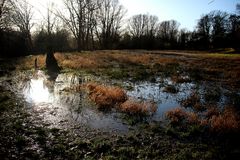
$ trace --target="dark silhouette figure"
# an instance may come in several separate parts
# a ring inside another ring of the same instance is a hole
[[[37,62],[37,58],[35,58],[35,62],[34,65],[36,71],[38,68]]]
[[[58,75],[60,72],[60,67],[58,65],[57,61],[54,56],[53,52],[50,50],[49,50],[46,57],[46,66],[47,72],[50,78],[50,80],[55,80]]]

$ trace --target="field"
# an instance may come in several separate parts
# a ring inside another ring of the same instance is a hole
[[[57,77],[53,79],[48,74],[45,64],[46,56],[42,54],[18,58],[14,60],[1,59],[0,70],[0,135],[0,156],[9,159],[140,159],[236,159],[240,157],[240,150],[238,141],[240,129],[240,54],[204,52],[200,51],[157,51],[135,50],[108,50],[104,51],[84,51],[80,53],[54,53],[55,57],[61,70]],[[37,70],[35,62],[37,58]]]

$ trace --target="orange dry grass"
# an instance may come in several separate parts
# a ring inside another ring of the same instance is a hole
[[[178,107],[179,108],[176,108],[167,112],[166,114],[167,118],[169,118],[172,123],[177,123],[183,121],[185,118],[186,120],[187,113],[182,109]]]
[[[168,119],[169,118],[172,124],[173,123],[179,123],[184,121],[185,123],[192,124],[200,124],[204,122],[200,118],[197,114],[193,112],[189,112],[185,111],[184,110],[180,108],[176,108],[176,109],[171,110],[166,113]]]
[[[198,124],[202,121],[200,121],[198,115],[196,113],[190,112],[186,114],[188,115],[186,116],[187,118],[188,123],[193,124]]]
[[[156,112],[157,108],[157,106],[152,102],[139,102],[132,100],[127,100],[128,98],[126,92],[122,89],[118,87],[108,86],[101,85],[96,83],[88,83],[84,85],[84,88],[87,89],[89,96],[90,99],[96,103],[99,109],[109,109],[115,107],[123,112],[125,112],[135,114],[150,114]]]
[[[46,56],[44,55],[39,55],[37,56],[30,56],[23,58],[19,58],[17,62],[16,67],[17,69],[24,70],[31,69],[35,67],[35,60],[37,57],[37,65],[39,69],[41,69],[45,67],[45,62]]]
[[[166,58],[159,56],[161,55],[155,54],[151,54],[147,53],[143,54],[141,52],[137,53],[130,53],[123,52],[119,53],[109,54],[109,57],[110,55],[112,59],[116,60],[121,63],[134,64],[139,64],[148,65],[152,64],[157,63],[163,64],[176,62],[176,60],[172,58]]]
[[[226,108],[222,114],[218,115],[213,115],[209,120],[211,128],[213,131],[222,132],[236,131],[240,129],[240,118],[236,111],[232,108]]]
[[[109,108],[113,107],[117,104],[123,103],[123,102],[127,100],[127,96],[125,91],[122,89],[118,87],[107,86],[101,85],[94,83],[89,83],[85,86],[87,90],[88,88],[89,94],[89,98],[96,103],[99,108]]]
[[[225,133],[230,132],[239,131],[240,127],[240,117],[237,112],[233,108],[227,107],[226,108],[222,113],[217,109],[212,108],[208,109],[207,114],[206,112],[206,117],[202,119],[195,113],[191,112],[187,112],[180,108],[177,108],[167,112],[166,114],[167,118],[169,118],[171,122],[171,123],[175,123],[186,122],[183,125],[187,123],[190,124],[198,124],[202,126],[209,126],[211,131],[221,133]]]
[[[215,106],[208,108],[205,114],[206,118],[210,118],[214,116],[219,116],[220,112],[220,111],[216,106],[214,107]]]
[[[159,63],[163,64],[176,62],[176,60],[172,58],[169,58],[161,57],[161,55],[156,54],[152,54],[146,53],[144,54],[140,52],[138,53],[131,53],[124,51],[91,51],[93,52],[73,53],[64,53],[66,54],[60,53],[56,53],[55,56],[58,61],[62,67],[73,68],[71,69],[86,68],[107,67],[109,67],[117,63],[118,64],[127,65],[131,64],[146,65],[150,65],[154,64]]]
[[[157,108],[156,104],[155,104],[151,102],[139,102],[132,100],[128,100],[126,101],[119,106],[118,109],[119,109],[123,112],[125,112],[135,114],[150,114],[156,112]]]
[[[184,107],[191,107],[195,109],[196,111],[200,111],[204,109],[204,108],[200,101],[200,96],[196,93],[191,93],[191,95],[185,99],[184,98],[181,102],[181,105]]]
[[[67,68],[75,69],[84,68],[93,68],[98,67],[96,60],[91,59],[91,57],[90,55],[76,54],[75,53],[69,54],[55,53],[55,56],[60,65],[61,66]]]

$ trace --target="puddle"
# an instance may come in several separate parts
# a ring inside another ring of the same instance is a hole
[[[113,111],[105,112],[99,111],[95,105],[88,99],[88,95],[83,92],[68,92],[64,91],[65,88],[69,88],[95,79],[90,76],[79,75],[68,73],[58,75],[55,81],[49,81],[48,78],[43,71],[38,71],[34,76],[30,76],[28,80],[19,82],[19,85],[26,100],[31,107],[33,112],[42,118],[52,126],[57,127],[62,127],[70,125],[85,125],[92,128],[107,131],[126,132],[133,127],[127,124],[122,117],[124,113],[120,113],[114,110]],[[157,103],[157,111],[152,116],[148,118],[149,120],[160,121],[165,119],[165,113],[172,109],[180,106],[180,100],[184,99],[191,95],[192,92],[196,90],[201,94],[203,94],[205,88],[208,87],[207,84],[202,87],[193,83],[186,83],[176,84],[169,79],[164,79],[158,78],[155,83],[147,82],[131,83],[133,82],[124,82],[124,86],[131,86],[132,89],[127,91],[127,95],[136,99],[143,100],[151,100]],[[170,85],[175,86],[178,91],[174,93],[165,92],[165,87]],[[219,103],[225,103],[226,99],[227,99],[225,95],[220,95]],[[220,93],[224,93],[221,89]]]
[[[175,84],[169,79],[162,79],[164,80],[159,80],[158,79],[156,83],[145,82],[137,83],[132,83],[128,82],[127,85],[131,85],[134,89],[130,91],[126,92],[129,96],[137,98],[141,100],[152,100],[157,103],[158,108],[156,112],[151,119],[155,120],[156,121],[163,120],[165,117],[165,113],[170,110],[174,108],[179,107],[180,105],[179,101],[184,98],[190,95],[192,90],[196,87],[193,83],[189,83]],[[175,85],[179,92],[175,93],[169,93],[164,91],[164,87],[168,85]]]
[[[89,101],[86,94],[81,92],[78,93],[74,92],[65,92],[64,89],[72,87],[91,80],[91,78],[87,76],[79,77],[74,74],[59,74],[55,81],[55,82],[48,81],[46,76],[43,71],[38,71],[29,81],[22,83],[20,88],[22,88],[23,94],[26,100],[32,108],[32,111],[54,127],[61,127],[65,125],[73,124],[86,125],[93,128],[107,130],[124,132],[128,131],[128,126],[122,123],[120,119],[118,118],[120,113],[115,113],[113,112],[107,113],[96,110],[96,106]]]

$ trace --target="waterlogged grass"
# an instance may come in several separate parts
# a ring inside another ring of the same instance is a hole
[[[23,103],[15,104],[20,100],[13,96],[9,98],[11,99],[13,109],[2,112],[0,119],[0,134],[1,132],[0,142],[1,150],[0,154],[2,159],[58,159],[136,159],[180,159],[193,158],[210,159],[217,158],[224,156],[215,141],[209,141],[203,142],[199,141],[197,137],[189,139],[188,137],[177,138],[176,136],[183,134],[179,131],[173,131],[173,129],[166,129],[162,127],[158,123],[154,124],[146,124],[139,127],[139,130],[132,131],[125,135],[121,135],[108,133],[103,133],[82,127],[81,132],[72,132],[75,130],[69,130],[58,128],[49,128],[47,123],[43,122],[42,118],[35,114],[31,115],[27,113],[23,106]],[[196,128],[188,134],[191,138],[193,131],[196,135]]]
[[[141,81],[156,82],[158,77],[172,79],[172,84],[163,84],[162,89],[172,95],[179,93],[178,86],[182,84],[192,82],[196,87],[189,96],[179,100],[181,107],[167,113],[168,120],[163,123],[149,120],[157,110],[155,104],[150,101],[129,98],[121,85],[91,83],[70,88],[66,88],[66,91],[75,91],[84,90],[88,93],[88,97],[100,108],[108,108],[123,112],[123,121],[128,124],[133,125],[135,129],[124,134],[116,132],[102,132],[83,125],[76,125],[68,124],[69,127],[54,127],[46,122],[41,114],[44,110],[37,111],[29,110],[23,100],[7,89],[0,87],[0,157],[4,159],[237,159],[240,155],[240,148],[237,140],[240,128],[239,107],[240,58],[239,54],[225,53],[201,53],[166,51],[96,51],[92,52],[72,53],[56,53],[55,56],[64,73],[73,72],[79,74],[88,74],[105,79],[130,81],[134,83]],[[38,58],[38,69],[45,69],[45,55],[39,55],[19,58],[12,66],[18,70],[32,70],[34,66],[34,60]],[[125,86],[129,89],[133,89],[133,86]],[[224,102],[220,109],[219,104]],[[106,112],[98,111],[104,114]]]
[[[96,103],[99,109],[103,109],[115,107],[115,106],[120,104],[126,101],[127,100],[127,96],[126,92],[122,89],[118,87],[108,86],[101,85],[94,83],[87,83],[84,87],[88,90],[89,98]]]

